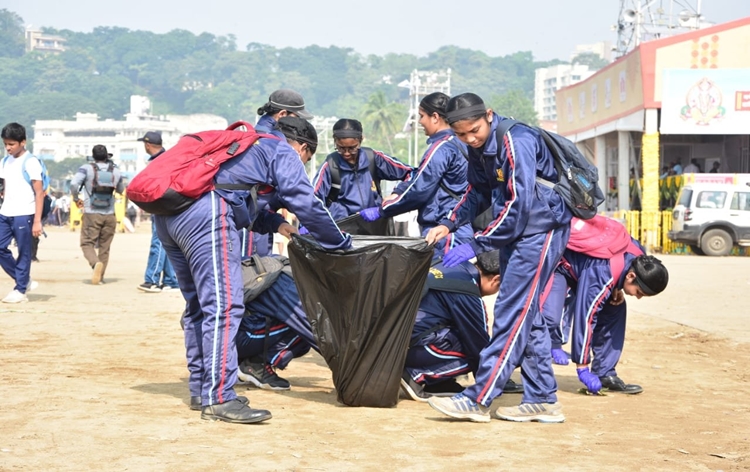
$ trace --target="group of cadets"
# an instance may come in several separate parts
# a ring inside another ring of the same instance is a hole
[[[201,411],[201,418],[248,424],[271,419],[270,411],[249,407],[248,400],[233,391],[238,379],[260,388],[287,391],[291,384],[276,373],[293,359],[318,348],[291,274],[282,273],[272,286],[251,301],[243,301],[243,259],[271,254],[272,235],[310,234],[324,249],[350,249],[351,237],[340,230],[335,221],[358,213],[367,222],[416,210],[422,237],[435,247],[435,258],[421,299],[401,381],[404,397],[423,402],[451,418],[487,423],[493,417],[513,421],[563,422],[565,418],[556,396],[557,386],[552,365],[570,363],[562,344],[569,337],[578,377],[591,394],[605,389],[627,393],[641,393],[641,386],[624,383],[615,372],[624,344],[627,309],[624,296],[654,296],[665,289],[669,278],[665,267],[633,240],[621,261],[596,258],[567,248],[572,214],[559,194],[536,180],[557,181],[554,158],[535,129],[517,125],[501,136],[496,131],[503,118],[487,108],[481,98],[468,92],[451,98],[441,92],[428,95],[419,104],[419,122],[428,137],[428,147],[416,169],[382,152],[363,147],[362,123],[353,119],[341,119],[332,127],[336,151],[328,156],[310,183],[303,167],[316,152],[318,138],[301,94],[285,89],[275,91],[258,111],[257,131],[266,135],[243,153],[223,164],[215,176],[218,186],[178,216],[154,216],[154,228],[174,268],[186,305],[183,322],[191,399],[189,408]],[[27,192],[24,216],[18,217],[5,204],[0,210],[4,270],[18,283],[12,294],[22,299],[29,283],[26,250],[13,261],[6,246],[12,237],[20,243],[28,239],[19,227],[38,233],[39,193]],[[23,161],[25,138],[9,125],[3,129],[4,148],[13,161]],[[489,410],[493,400],[504,393],[524,393],[520,405]],[[293,211],[302,225],[297,230],[275,211],[283,208]],[[389,196],[381,196],[380,180],[400,181]],[[482,298],[497,294],[491,324]],[[455,378],[471,372],[476,382],[465,389]],[[509,377],[520,366],[523,385],[514,384]],[[6,202],[16,180],[6,175]],[[37,190],[39,180],[32,174],[29,187]],[[255,199],[247,189],[252,186],[259,189]],[[475,231],[479,215],[488,215]]]
[[[481,98],[468,92],[451,98],[439,92],[427,96],[420,103],[419,121],[428,137],[428,147],[417,169],[379,151],[362,147],[364,136],[360,121],[342,118],[333,126],[334,148],[310,183],[303,167],[317,149],[317,137],[301,95],[290,90],[277,90],[259,111],[258,131],[270,135],[220,166],[215,182],[258,187],[257,200],[246,190],[213,189],[178,216],[155,216],[155,228],[175,270],[186,305],[183,319],[192,409],[201,410],[201,418],[248,424],[271,419],[270,411],[249,407],[248,400],[233,391],[238,379],[264,389],[287,390],[291,385],[275,372],[317,346],[291,275],[285,273],[265,292],[247,304],[243,298],[243,260],[254,254],[269,254],[269,234],[307,233],[327,250],[350,249],[352,238],[337,227],[336,220],[358,213],[367,222],[416,210],[422,235],[437,253],[420,304],[401,382],[403,394],[455,419],[489,423],[492,417],[513,421],[563,422],[565,418],[557,401],[550,332],[557,336],[556,361],[568,361],[560,345],[558,328],[567,306],[572,323],[572,354],[581,380],[594,394],[604,387],[631,394],[641,390],[621,381],[615,370],[624,340],[626,310],[623,294],[639,297],[658,294],[667,286],[667,271],[657,259],[640,253],[628,255],[621,273],[614,275],[609,262],[566,250],[572,214],[558,193],[535,180],[558,181],[554,159],[535,129],[518,124],[501,136],[495,132],[502,117],[487,108]],[[520,405],[489,410],[493,400],[505,392],[524,392]],[[285,221],[275,210],[283,208],[293,211],[301,225],[299,229]],[[389,196],[381,197],[379,180],[400,181]],[[491,323],[482,297],[498,294]],[[455,378],[472,372],[476,383],[464,388]],[[482,213],[491,215],[476,233],[470,224]],[[520,366],[523,386],[510,382],[511,373]]]

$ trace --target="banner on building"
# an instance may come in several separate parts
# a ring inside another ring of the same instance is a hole
[[[690,135],[713,134],[748,134],[750,129],[750,69],[669,69],[664,71],[660,130],[661,134],[679,134]]]

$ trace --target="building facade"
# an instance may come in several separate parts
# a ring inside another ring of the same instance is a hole
[[[535,69],[535,78],[534,108],[540,121],[557,121],[556,91],[562,88],[579,82],[591,76],[594,72],[589,70],[589,66],[578,64],[573,65],[567,64],[563,64],[550,67]]]
[[[168,148],[176,144],[182,134],[214,129],[225,129],[228,123],[223,117],[207,114],[155,116],[151,114],[151,106],[148,98],[141,96],[131,96],[129,113],[125,114],[123,122],[110,119],[102,120],[94,113],[76,113],[76,120],[37,120],[34,125],[33,153],[43,159],[59,161],[71,157],[89,157],[94,145],[101,144],[105,145],[123,174],[130,177],[144,168],[149,157],[145,152],[143,143],[136,140],[149,131],[161,131],[164,148]]]
[[[644,179],[640,207],[644,212],[659,212],[659,178],[663,171],[678,162],[683,168],[694,160],[705,173],[718,161],[721,173],[750,173],[750,17],[694,31],[642,43],[632,51],[587,79],[557,92],[558,132],[575,142],[599,168],[600,182],[608,198],[606,210],[631,210],[630,178]]]

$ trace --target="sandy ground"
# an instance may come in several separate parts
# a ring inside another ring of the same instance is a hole
[[[329,371],[317,354],[294,361],[283,374],[294,386],[290,392],[276,393],[236,387],[239,393],[249,395],[252,405],[272,410],[274,418],[266,424],[248,426],[202,421],[199,413],[189,410],[182,334],[178,322],[183,304],[180,293],[144,294],[134,289],[142,280],[150,234],[146,224],[135,234],[117,234],[104,286],[91,286],[89,270],[78,249],[78,233],[48,228],[31,275],[41,283],[25,305],[0,305],[0,470],[299,470],[537,470],[656,470],[685,471],[750,470],[750,311],[748,305],[750,258],[664,257],[673,274],[670,288],[658,298],[631,302],[626,350],[618,371],[626,381],[643,384],[645,393],[635,396],[611,395],[596,397],[581,395],[574,367],[558,367],[559,395],[568,421],[555,425],[509,423],[495,420],[488,424],[454,422],[441,416],[424,404],[404,400],[392,409],[347,408],[336,403]],[[521,397],[508,395],[496,400],[495,405],[515,405]],[[0,279],[2,295],[12,288],[9,278]]]

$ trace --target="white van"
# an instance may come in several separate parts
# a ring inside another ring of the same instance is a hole
[[[724,256],[730,253],[734,245],[743,246],[750,246],[750,174],[684,174],[684,183],[672,215],[673,219],[672,229],[667,236],[675,242],[687,244],[695,254],[714,256]]]

